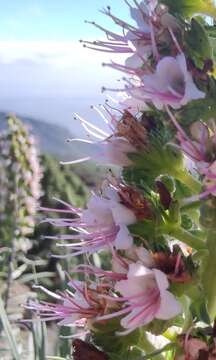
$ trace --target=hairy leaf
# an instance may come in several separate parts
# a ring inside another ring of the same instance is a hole
[[[178,14],[185,17],[190,17],[194,15],[195,14],[202,14],[214,17],[216,16],[216,10],[215,5],[213,0],[176,0],[178,1],[170,0],[161,0],[160,2],[165,5],[169,6],[169,11],[174,14]]]

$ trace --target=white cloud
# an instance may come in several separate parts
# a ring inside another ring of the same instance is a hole
[[[10,63],[14,62],[18,60],[29,60],[39,64],[47,64],[55,66],[68,67],[73,67],[92,66],[90,65],[98,66],[103,62],[105,58],[104,54],[85,49],[78,41],[49,42],[47,41],[36,41],[32,42],[26,41],[9,41],[11,42],[0,41],[0,58],[1,62],[6,63]]]
[[[108,60],[107,55],[89,50],[83,48],[79,42],[41,42],[14,41],[6,42],[0,41],[0,110],[7,110],[43,118],[50,121],[61,122],[67,124],[72,123],[72,112],[79,112],[84,115],[89,115],[89,106],[93,103],[103,102],[100,89],[103,85],[107,86],[111,86],[115,83],[115,79],[120,77],[118,73],[102,67],[101,63]],[[95,117],[93,114],[89,116]]]

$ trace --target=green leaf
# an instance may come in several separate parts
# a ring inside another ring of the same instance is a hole
[[[211,320],[210,320],[209,316],[205,299],[202,297],[201,297],[195,301],[191,304],[190,309],[192,315],[194,319],[196,319],[204,323],[209,325],[211,324]]]
[[[177,114],[178,119],[182,126],[186,129],[195,121],[201,120],[205,122],[207,122],[210,118],[214,118],[215,117],[216,109],[215,94],[210,97],[206,97],[205,99],[192,101],[187,105],[182,108]]]
[[[153,235],[155,230],[155,224],[153,221],[149,220],[144,220],[134,224],[128,226],[130,232],[135,236],[139,236],[145,238],[147,235],[147,237]]]
[[[207,59],[212,59],[213,55],[212,47],[207,33],[205,30],[204,26],[198,21],[194,17],[191,21],[191,28],[190,30],[186,32],[185,36],[186,46],[186,50],[188,55],[194,62],[196,66],[202,69],[204,64]]]
[[[4,308],[4,304],[1,297],[0,298],[0,317],[5,333],[9,343],[11,352],[14,360],[21,360],[21,358],[18,352],[18,349],[15,338],[14,337],[11,326],[8,319],[7,315]]]
[[[165,5],[169,6],[169,11],[174,14],[178,14],[184,17],[191,17],[195,14],[202,14],[214,17],[216,17],[216,9],[213,0],[161,0],[160,2]]]

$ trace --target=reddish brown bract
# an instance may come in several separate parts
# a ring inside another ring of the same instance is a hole
[[[79,339],[75,339],[73,342],[73,349],[74,347],[73,358],[75,360],[109,360],[108,356],[104,353],[98,350],[97,348],[90,344]]]

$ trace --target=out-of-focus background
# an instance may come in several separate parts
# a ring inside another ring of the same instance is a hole
[[[93,115],[89,108],[92,103],[97,103],[103,100],[100,90],[102,86],[114,84],[119,74],[111,74],[111,70],[104,70],[101,64],[104,60],[109,60],[110,55],[88,51],[79,43],[79,39],[92,40],[105,37],[102,33],[94,27],[85,23],[85,20],[96,21],[104,26],[113,29],[113,23],[99,12],[107,5],[118,11],[119,1],[114,1],[96,0],[87,1],[53,0],[13,0],[8,3],[0,0],[1,8],[0,21],[1,25],[0,38],[0,78],[1,86],[0,90],[1,102],[0,110],[5,111],[13,111],[23,115],[31,116],[36,119],[65,126],[75,133],[79,132],[73,122],[72,113],[75,111],[87,116],[92,119]],[[128,7],[121,4],[121,16],[127,19]]]
[[[73,119],[75,112],[102,128],[106,125],[96,112],[91,109],[91,105],[105,102],[101,90],[102,86],[113,86],[121,76],[113,71],[102,67],[102,62],[110,60],[110,55],[84,49],[79,39],[90,40],[104,38],[104,34],[88,23],[84,20],[95,21],[115,31],[112,23],[99,11],[109,4],[117,13],[121,5],[121,16],[127,20],[128,8],[119,1],[91,0],[72,1],[68,0],[12,0],[8,2],[0,0],[0,166],[0,360],[18,359],[35,360],[51,359],[51,356],[59,356],[63,359],[71,358],[71,339],[58,338],[72,335],[72,330],[67,328],[60,329],[52,322],[47,328],[38,321],[23,323],[22,318],[29,319],[32,315],[21,306],[31,298],[47,299],[44,295],[34,290],[33,285],[39,284],[48,288],[54,292],[65,287],[66,279],[64,271],[70,272],[74,265],[84,260],[82,258],[62,260],[51,257],[50,254],[58,254],[54,241],[45,237],[64,233],[63,229],[57,229],[46,223],[42,222],[46,216],[54,216],[48,212],[46,214],[38,210],[39,206],[63,208],[61,204],[52,199],[55,197],[79,207],[84,206],[89,195],[89,189],[96,186],[101,170],[94,162],[70,166],[60,166],[60,161],[77,159],[83,156],[81,147],[66,142],[67,138],[87,136],[79,123]],[[103,260],[106,264],[106,256],[93,258],[96,264]]]

